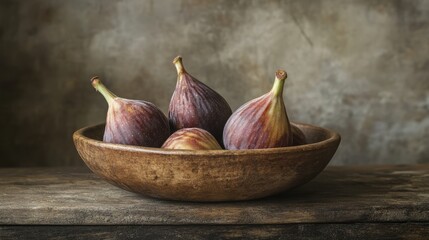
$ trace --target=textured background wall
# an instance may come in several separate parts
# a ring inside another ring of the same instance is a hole
[[[331,164],[406,163],[418,163],[429,162],[429,53],[429,0],[404,1],[343,0],[305,1],[190,1],[183,0],[155,1],[71,0],[67,1],[45,0],[1,0],[0,5],[0,84],[1,166],[17,166],[78,165],[82,164],[73,147],[71,138],[73,131],[81,127],[104,121],[107,106],[104,100],[89,84],[89,78],[96,74],[102,77],[110,88],[120,96],[152,101],[166,111],[176,80],[175,70],[171,62],[176,55],[181,54],[188,69],[192,74],[221,93],[235,109],[246,101],[262,94],[270,89],[276,68],[286,68],[290,77],[286,85],[285,97],[290,119],[332,128],[341,133],[344,141]]]

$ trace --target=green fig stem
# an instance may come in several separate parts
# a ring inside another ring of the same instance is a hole
[[[181,56],[177,56],[173,61],[174,66],[175,65],[177,72],[178,75],[180,75],[184,73],[186,73],[186,71],[183,65],[182,58]]]
[[[282,70],[278,70],[277,72],[276,70],[275,83],[274,81],[273,87],[271,91],[272,92],[274,97],[281,96],[283,95],[283,91],[285,79],[287,78],[287,74],[286,71]]]
[[[117,98],[118,97],[114,94],[104,86],[98,76],[96,76],[90,79],[92,85],[96,90],[102,94],[108,103],[110,105],[115,98]]]

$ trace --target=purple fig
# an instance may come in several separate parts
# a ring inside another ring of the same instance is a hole
[[[226,124],[224,129],[223,138],[226,149],[250,149],[273,148],[290,146],[292,143],[292,137],[291,126],[289,122],[283,98],[283,90],[284,82],[287,77],[287,73],[282,70],[278,70],[275,77],[275,81],[271,91],[258,98],[252,100],[246,103],[233,113]]]
[[[291,124],[291,129],[293,137],[293,146],[303,145],[307,143],[306,137],[302,131],[295,125],[292,122]]]
[[[98,77],[92,77],[91,83],[95,89],[101,93],[107,101],[109,106],[107,114],[106,123],[103,139],[105,142],[129,145],[134,145],[150,147],[160,147],[168,137],[170,133],[168,121],[165,115],[153,104],[149,102],[138,100],[131,100],[118,97],[110,91],[103,85]]]
[[[163,145],[162,148],[172,149],[195,150],[215,150],[222,149],[217,141],[212,134],[205,130],[198,128],[184,128],[177,131],[170,136]]]
[[[189,74],[185,69],[182,62],[182,58],[178,55],[173,62],[176,67],[178,76],[175,90],[169,105],[169,120],[172,131],[184,128],[201,128],[211,133],[222,146],[222,137],[224,125],[232,113],[231,108],[223,97],[212,89]]]

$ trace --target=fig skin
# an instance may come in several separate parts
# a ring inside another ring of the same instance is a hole
[[[227,122],[224,129],[223,138],[226,149],[234,150],[239,149],[257,149],[283,147],[292,145],[292,132],[283,99],[283,90],[284,82],[287,77],[287,73],[283,70],[277,70],[275,80],[272,90],[267,93],[242,105],[238,110],[234,112]]]
[[[222,149],[217,141],[212,134],[205,130],[198,128],[183,128],[173,133],[165,142],[162,146],[162,148],[171,149],[194,150],[218,150]]]
[[[175,64],[178,76],[175,90],[170,101],[168,116],[171,130],[174,131],[184,128],[200,128],[205,130],[212,134],[222,146],[223,131],[225,124],[232,113],[230,106],[222,96],[212,89],[189,74],[185,69],[182,62],[182,58],[179,56],[174,59],[173,63]]]
[[[160,147],[170,134],[168,120],[164,114],[153,104],[149,102],[140,100],[132,100],[118,97],[111,92],[103,85],[98,77],[92,77],[91,83],[97,91],[99,91],[105,98],[109,106],[106,119],[106,123],[103,140],[105,142],[128,145],[133,145],[149,147]]]

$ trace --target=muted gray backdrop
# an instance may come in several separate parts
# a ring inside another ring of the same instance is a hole
[[[171,61],[178,54],[182,55],[189,72],[222,94],[234,109],[243,103],[270,90],[275,70],[285,68],[290,75],[285,87],[285,99],[290,118],[295,121],[306,122],[330,128],[341,133],[343,140],[332,164],[428,163],[429,157],[429,0],[403,1],[342,0],[306,1],[188,1],[184,0],[154,1],[72,0],[1,0],[0,5],[0,69],[1,77],[0,100],[1,151],[0,166],[38,166],[83,165],[72,144],[72,132],[79,128],[104,121],[107,105],[101,95],[95,92],[88,81],[92,75],[100,75],[114,92],[123,97],[143,99],[153,102],[166,112],[175,85],[176,73]]]

